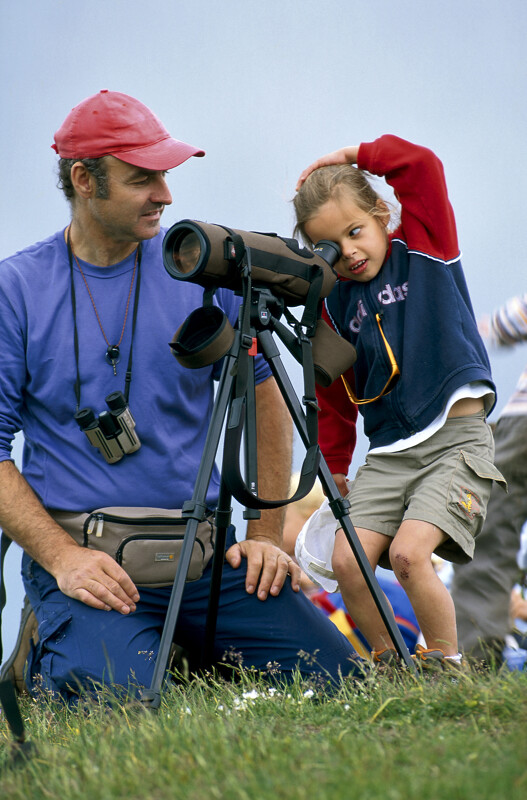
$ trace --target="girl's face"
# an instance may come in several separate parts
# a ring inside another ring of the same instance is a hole
[[[335,267],[336,272],[343,277],[361,282],[371,281],[379,272],[384,262],[388,248],[388,236],[386,227],[389,219],[389,214],[385,205],[379,200],[380,207],[386,208],[386,215],[378,217],[361,210],[352,199],[349,192],[343,192],[338,198],[328,200],[305,225],[305,231],[314,245],[323,238],[335,242],[340,246],[342,255]]]

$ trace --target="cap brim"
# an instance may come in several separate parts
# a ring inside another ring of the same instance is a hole
[[[131,150],[125,150],[111,153],[117,158],[132,165],[140,168],[158,171],[164,171],[177,167],[193,156],[200,157],[205,156],[205,151],[183,142],[171,138],[167,138],[153,144]]]

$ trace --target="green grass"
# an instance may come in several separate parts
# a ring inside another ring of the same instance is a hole
[[[159,710],[152,711],[131,703],[87,703],[77,710],[66,709],[50,700],[20,699],[28,737],[36,747],[35,757],[15,768],[8,766],[11,737],[4,719],[0,717],[0,796],[3,800],[53,798],[72,800],[79,798],[140,800],[227,798],[231,800],[326,800],[354,799],[412,800],[525,799],[527,795],[527,672],[460,676],[455,683],[449,676],[434,680],[403,677],[393,682],[385,677],[368,678],[363,684],[345,685],[333,697],[298,680],[293,686],[274,688],[244,673],[236,685],[212,678],[166,689]]]

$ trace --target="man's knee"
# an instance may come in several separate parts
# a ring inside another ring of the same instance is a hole
[[[41,689],[67,697],[86,691],[91,691],[105,687],[119,687],[127,691],[150,685],[157,654],[159,637],[143,637],[135,635],[123,617],[116,612],[105,612],[85,607],[78,608],[76,602],[72,606],[59,606],[47,614],[39,626],[39,640],[28,660],[28,686],[33,691]]]

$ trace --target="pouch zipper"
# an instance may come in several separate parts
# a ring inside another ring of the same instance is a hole
[[[138,540],[140,541],[149,540],[167,541],[174,540],[178,540],[182,541],[184,538],[184,534],[174,536],[173,534],[147,534],[143,535],[132,535],[123,539],[118,548],[115,555],[115,559],[119,565],[122,565],[122,559],[125,546],[131,542]],[[198,543],[202,551],[202,555],[205,556],[205,548],[201,540],[196,537],[195,543]]]
[[[104,521],[113,522],[129,525],[159,524],[161,526],[167,526],[171,525],[180,526],[187,524],[187,519],[182,517],[178,518],[170,517],[156,516],[136,518],[129,518],[100,512],[100,513],[91,514],[84,526],[83,537],[83,546],[88,547],[89,538],[93,533],[96,527],[95,538],[102,538]],[[148,538],[159,538],[159,535],[153,535]],[[147,538],[143,536],[138,538]]]

